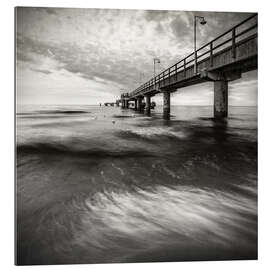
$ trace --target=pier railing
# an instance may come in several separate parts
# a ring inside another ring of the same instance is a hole
[[[161,82],[165,80],[169,82],[172,80],[177,82],[177,76],[181,74],[181,79],[195,75],[197,75],[204,66],[199,64],[206,60],[208,61],[208,67],[214,67],[214,56],[225,49],[229,47],[231,48],[231,56],[232,60],[236,59],[237,55],[237,44],[251,36],[257,36],[257,14],[254,14],[225,32],[217,37],[198,49],[187,56],[183,59],[163,71],[145,83],[140,86],[129,94],[130,97],[135,96],[139,94],[144,94],[149,88],[153,87],[160,86]]]

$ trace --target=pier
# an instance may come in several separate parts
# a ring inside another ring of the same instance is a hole
[[[121,95],[120,102],[123,109],[129,108],[129,103],[134,102],[134,109],[138,111],[145,111],[146,115],[151,115],[151,98],[158,94],[163,94],[163,115],[164,119],[170,119],[170,114],[171,94],[182,88],[209,81],[213,82],[214,96],[213,107],[214,105],[214,118],[221,119],[228,117],[228,82],[235,80],[240,79],[243,73],[257,69],[258,42],[257,23],[257,15],[256,13],[217,37],[168,68],[130,92],[125,93]],[[142,106],[143,100],[145,104],[145,110]]]

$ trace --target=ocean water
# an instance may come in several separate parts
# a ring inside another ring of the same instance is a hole
[[[21,265],[40,264],[95,263],[163,261],[250,259],[257,259],[257,107],[229,107],[229,118],[223,122],[217,122],[212,118],[213,112],[212,107],[194,107],[172,106],[171,111],[172,117],[170,121],[162,120],[162,107],[157,106],[150,117],[132,110],[123,110],[119,107],[80,106],[24,106],[17,109],[16,123],[17,129],[17,155],[16,159],[17,177],[16,186],[17,208],[17,263]]]

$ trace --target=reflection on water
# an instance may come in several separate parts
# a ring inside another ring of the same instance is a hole
[[[257,115],[256,108],[246,107],[238,107],[230,108],[230,117],[222,123],[211,118],[211,107],[172,107],[172,121],[162,120],[161,108],[157,107],[151,117],[118,108],[87,106],[27,107],[18,111],[17,118],[17,254],[18,264],[46,264],[159,261],[241,259],[255,259],[257,255]]]

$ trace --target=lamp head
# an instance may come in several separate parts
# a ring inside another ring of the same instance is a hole
[[[204,18],[200,21],[201,26],[202,25],[205,25],[207,22]]]

